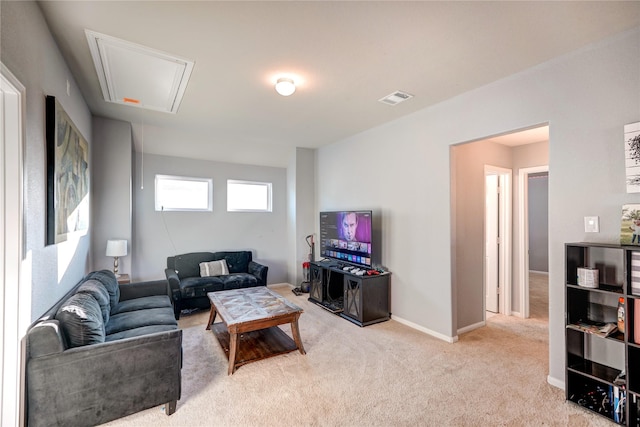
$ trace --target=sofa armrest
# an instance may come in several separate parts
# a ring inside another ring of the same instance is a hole
[[[179,292],[180,288],[180,279],[178,275],[174,269],[168,268],[166,270],[165,268],[165,273],[171,292],[178,290]]]
[[[136,337],[72,348],[60,353],[29,359],[27,363],[28,426],[50,425],[96,425],[157,405],[178,401],[181,393],[181,354],[182,330],[178,329]]]
[[[54,319],[50,319],[39,322],[30,328],[27,334],[27,351],[28,357],[34,358],[54,354],[62,353],[67,347],[65,339],[59,321]]]
[[[138,298],[157,295],[166,295],[170,297],[169,286],[166,280],[153,280],[155,281],[150,281],[119,285],[120,291],[120,301],[123,301]]]
[[[249,274],[253,275],[257,279],[259,284],[266,286],[267,284],[267,277],[268,267],[260,264],[254,261],[250,261],[248,265]]]

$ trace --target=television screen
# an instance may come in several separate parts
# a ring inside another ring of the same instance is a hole
[[[320,236],[321,256],[334,259],[346,263],[355,264],[371,268],[372,264],[372,211],[339,211],[335,212],[320,212]]]

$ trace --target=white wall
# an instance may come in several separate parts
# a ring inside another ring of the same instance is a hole
[[[427,329],[452,338],[457,328],[454,308],[457,302],[452,292],[452,256],[449,146],[546,122],[550,124],[549,162],[550,250],[550,382],[564,383],[564,278],[564,242],[585,240],[609,242],[618,241],[621,204],[640,202],[640,194],[625,194],[624,159],[622,138],[623,124],[640,121],[640,55],[640,27],[613,38],[459,96],[432,107],[320,149],[317,154],[318,192],[318,209],[368,207],[381,207],[383,214],[384,262],[392,272],[392,314]],[[601,232],[596,235],[583,233],[584,215],[598,215],[601,219]],[[362,168],[353,165],[352,159],[357,159]],[[358,179],[359,185],[345,185]]]
[[[89,247],[91,224],[87,235],[54,245],[45,246],[46,224],[46,191],[45,95],[55,96],[92,149],[92,130],[91,115],[77,86],[35,2],[9,2],[3,1],[0,8],[0,59],[26,88],[26,105],[24,170],[25,254],[26,264],[22,274],[31,281],[32,299],[30,307],[20,306],[20,310],[31,310],[30,317],[33,321],[45,311],[83,277],[90,265]],[[66,91],[67,81],[70,86],[69,96]]]
[[[141,178],[141,153],[136,154],[133,196],[134,233],[131,258],[132,274],[136,280],[146,280],[161,279],[165,277],[166,260],[168,256],[197,251],[252,250],[254,260],[268,266],[268,284],[287,282],[287,263],[288,259],[286,197],[287,178],[285,168],[265,167],[144,154],[144,183]],[[157,174],[209,178],[213,178],[213,212],[156,212],[154,206],[154,179]],[[226,183],[227,179],[256,181],[273,183],[273,213],[226,212]]]

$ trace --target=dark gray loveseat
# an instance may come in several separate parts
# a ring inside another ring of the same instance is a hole
[[[147,282],[119,285],[114,274],[106,269],[88,275],[70,292],[31,326],[26,335],[27,422],[29,426],[86,426],[100,424],[146,409],[164,404],[167,416],[172,414],[181,395],[182,335],[174,316],[166,281]]]
[[[268,267],[252,261],[252,251],[222,251],[218,252],[195,252],[178,255],[167,258],[167,266],[165,273],[171,290],[176,319],[180,318],[180,310],[192,308],[208,308],[210,304],[206,294],[209,292],[258,286],[266,286]],[[203,275],[200,264],[224,260],[228,269],[228,274],[217,274],[213,276]]]

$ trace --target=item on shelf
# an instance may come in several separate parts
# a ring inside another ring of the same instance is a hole
[[[634,323],[633,327],[634,335],[634,341],[636,344],[640,344],[640,299],[634,299],[634,311],[633,309],[634,317]]]
[[[625,298],[623,297],[619,297],[618,301],[617,320],[617,324],[618,330],[622,333],[626,332],[625,331]]]
[[[631,267],[630,271],[631,281],[631,290],[632,294],[636,295],[640,295],[640,251],[633,251],[631,254]]]
[[[578,322],[571,325],[587,333],[603,337],[608,337],[619,329],[614,323],[600,323]]]
[[[577,284],[580,286],[590,288],[597,288],[599,283],[599,273],[598,269],[589,267],[579,267],[577,270]]]

